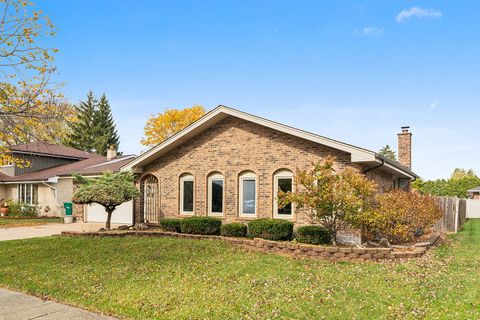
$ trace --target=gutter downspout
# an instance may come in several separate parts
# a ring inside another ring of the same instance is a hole
[[[381,159],[381,164],[378,165],[368,169],[367,168],[364,172],[363,170],[363,174],[365,174],[369,172],[377,169],[383,166],[384,166],[385,162],[385,160]]]

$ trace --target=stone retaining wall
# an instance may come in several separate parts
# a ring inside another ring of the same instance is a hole
[[[390,248],[359,248],[335,247],[301,244],[289,242],[271,241],[258,238],[253,239],[241,238],[234,238],[210,235],[185,234],[160,231],[126,231],[122,232],[118,231],[110,232],[85,232],[63,231],[60,236],[91,237],[168,237],[194,239],[214,239],[223,241],[250,251],[258,251],[268,253],[273,253],[300,258],[307,258],[322,259],[334,261],[351,261],[360,262],[372,260],[398,259],[401,258],[414,258],[423,256],[427,250],[427,247],[413,248],[406,250],[401,250]]]

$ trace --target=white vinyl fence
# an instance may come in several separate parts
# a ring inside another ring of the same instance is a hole
[[[480,200],[478,199],[467,199],[467,208],[466,217],[469,218],[480,218]]]

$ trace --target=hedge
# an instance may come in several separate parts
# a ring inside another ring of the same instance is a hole
[[[247,226],[241,223],[230,223],[228,224],[223,224],[221,227],[221,235],[227,237],[245,237],[247,234]]]
[[[293,223],[289,221],[280,219],[271,219],[263,218],[254,220],[248,223],[248,233],[251,237],[255,237],[270,240],[289,240],[292,238],[293,230]]]
[[[325,228],[321,226],[309,225],[311,226],[303,226],[298,228],[296,232],[296,238],[298,242],[310,244],[331,244],[331,236],[329,232]]]
[[[216,235],[220,234],[221,220],[217,218],[207,217],[189,217],[181,220],[180,223],[180,231],[183,233],[191,234],[212,235]]]
[[[181,220],[180,219],[168,218],[163,218],[165,219],[160,219],[160,226],[162,230],[172,232],[179,232],[181,231],[180,224]]]

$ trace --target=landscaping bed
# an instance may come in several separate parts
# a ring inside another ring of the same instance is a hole
[[[66,231],[61,233],[61,236],[80,237],[166,237],[192,239],[214,239],[223,241],[248,250],[280,254],[300,258],[304,258],[323,259],[337,261],[350,261],[361,262],[369,260],[376,260],[421,257],[433,243],[427,246],[419,247],[389,248],[365,248],[345,247],[314,245],[304,244],[287,241],[276,241],[257,238],[252,239],[244,238],[227,237],[214,235],[188,234],[174,232],[150,230],[141,231],[119,230],[113,230],[108,232],[84,232]]]

